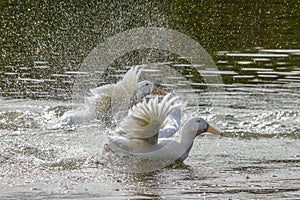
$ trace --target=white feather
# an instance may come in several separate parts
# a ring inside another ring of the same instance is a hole
[[[111,111],[113,116],[115,116],[115,120],[119,121],[119,120],[124,118],[127,114],[128,109],[130,108],[135,99],[137,93],[138,81],[143,68],[139,67],[133,67],[125,74],[122,80],[116,83],[111,95]]]
[[[139,103],[131,108],[127,116],[121,123],[118,132],[124,134],[129,138],[133,138],[146,139],[154,136],[158,137],[159,130],[164,126],[166,118],[172,110],[179,106],[179,104],[175,104],[175,101],[178,100],[178,97],[171,97],[170,98],[171,94],[167,94],[159,103],[158,98],[159,97],[151,98],[148,102],[144,99],[141,103]]]

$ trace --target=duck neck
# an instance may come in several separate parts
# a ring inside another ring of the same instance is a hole
[[[197,135],[197,130],[192,130],[194,129],[187,124],[183,124],[185,125],[182,128],[182,130],[180,139],[180,143],[184,146],[190,150],[193,144],[194,140]]]

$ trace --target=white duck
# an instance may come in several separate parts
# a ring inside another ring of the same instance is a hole
[[[159,160],[184,161],[188,156],[193,144],[195,137],[200,134],[206,132],[210,132],[221,136],[221,133],[210,125],[203,119],[199,117],[191,118],[181,127],[180,132],[181,137],[179,142],[169,138],[167,139],[159,139],[158,137],[160,129],[164,127],[165,121],[170,112],[177,108],[181,104],[175,103],[178,98],[174,97],[169,97],[172,95],[168,94],[159,102],[157,97],[151,99],[147,102],[146,100],[132,107],[127,116],[121,123],[119,128],[116,131],[119,136],[110,136],[108,144],[105,144],[105,151],[110,151],[116,153],[120,152],[120,153],[132,155],[153,160]]]
[[[123,79],[115,84],[110,84],[91,89],[90,90],[91,96],[87,97],[84,107],[74,110],[67,111],[59,120],[63,124],[70,125],[74,124],[78,124],[98,118],[111,120],[112,116],[117,120],[126,116],[129,108],[135,103],[147,95],[152,94],[158,94],[162,95],[167,93],[155,86],[152,82],[148,81],[144,81],[138,82],[141,73],[143,68],[139,67],[133,67],[124,75]]]

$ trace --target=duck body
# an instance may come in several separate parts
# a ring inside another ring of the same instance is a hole
[[[139,67],[133,67],[124,75],[123,79],[115,84],[109,84],[105,85],[95,88],[90,89],[90,96],[86,97],[84,106],[77,109],[68,111],[61,116],[58,121],[62,124],[69,125],[74,125],[90,121],[93,119],[100,119],[105,121],[103,122],[108,122],[113,120],[116,121],[120,120],[126,116],[130,107],[147,95],[152,93],[157,94],[166,94],[165,92],[155,87],[153,83],[149,81],[145,81],[137,82],[143,69]]]
[[[196,136],[204,132],[211,132],[217,134],[221,133],[212,127],[203,119],[199,117],[195,117],[188,120],[180,129],[180,141],[177,141],[173,138],[159,138],[160,130],[164,128],[165,122],[169,114],[180,106],[178,103],[174,103],[179,99],[175,97],[171,98],[169,93],[159,103],[157,98],[150,100],[147,103],[145,100],[132,108],[125,119],[121,122],[119,129],[115,132],[119,133],[118,136],[110,136],[108,145],[112,150],[113,152],[136,156],[141,158],[160,161],[165,160],[178,161],[183,162],[188,156],[192,148]]]

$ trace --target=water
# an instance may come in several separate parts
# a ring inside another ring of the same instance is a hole
[[[58,5],[49,5],[45,3],[24,3],[16,5],[12,3],[1,3],[1,34],[0,85],[0,192],[0,199],[189,199],[300,199],[300,142],[300,83],[299,6],[296,1],[281,1],[263,4],[257,2],[237,3],[177,1],[167,5],[158,1],[144,2],[113,3],[104,1],[73,5],[62,2]],[[185,59],[164,51],[144,50],[131,52],[119,58],[112,63],[108,71],[100,71],[96,85],[114,82],[130,67],[140,64],[151,66],[143,77],[152,79],[167,91],[174,90],[189,101],[184,119],[200,114],[224,133],[224,137],[217,137],[207,134],[197,137],[190,156],[184,163],[166,167],[150,173],[140,174],[126,173],[111,167],[102,157],[101,151],[107,131],[100,122],[96,120],[73,127],[58,128],[54,126],[57,118],[68,110],[81,105],[82,98],[74,98],[79,91],[73,89],[73,83],[83,78],[87,73],[79,67],[83,60],[98,43],[115,34],[136,27],[146,27],[157,26],[177,30],[190,36],[201,44],[211,55],[219,70],[208,68],[199,71],[203,77],[214,77],[221,74],[223,82],[210,86],[222,89],[214,91],[197,74]],[[163,79],[156,74],[156,70],[166,70],[169,75]]]

